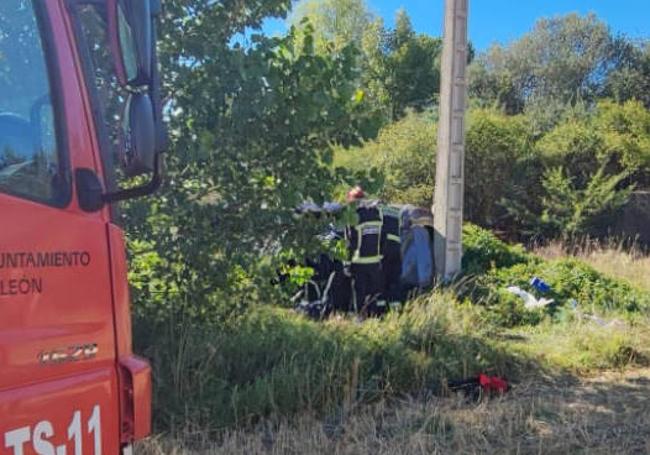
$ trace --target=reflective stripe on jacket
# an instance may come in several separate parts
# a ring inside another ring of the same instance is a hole
[[[383,218],[381,209],[376,203],[359,203],[357,210],[357,214],[359,218],[359,223],[355,226],[351,226],[346,229],[346,237],[351,255],[350,259],[352,264],[379,264],[382,259],[381,248],[383,237]]]
[[[381,207],[383,219],[383,229],[387,240],[401,244],[401,210],[395,206],[386,205]]]

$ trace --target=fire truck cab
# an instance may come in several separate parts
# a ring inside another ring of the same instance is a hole
[[[160,157],[165,141],[155,47],[156,17],[160,12],[160,0],[0,0],[0,455],[112,455],[129,452],[132,442],[149,434],[151,423],[151,377],[149,364],[133,354],[125,241],[117,201],[152,193],[160,183]]]

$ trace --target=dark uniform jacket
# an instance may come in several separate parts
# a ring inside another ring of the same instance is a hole
[[[383,231],[383,220],[381,208],[377,202],[372,202],[360,201],[357,206],[358,223],[354,226],[348,226],[346,229],[346,238],[350,255],[350,262],[353,264],[379,264],[382,258],[381,251],[382,244],[385,238]]]

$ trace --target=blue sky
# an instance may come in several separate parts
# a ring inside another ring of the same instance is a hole
[[[614,32],[621,32],[633,37],[650,37],[650,0],[470,0],[470,38],[477,49],[482,50],[494,42],[507,43],[515,39],[531,29],[538,18],[573,12],[586,13],[593,12],[610,25]],[[392,26],[395,12],[402,7],[408,12],[417,31],[440,36],[442,26],[443,0],[367,0],[373,12],[384,17],[387,25]],[[284,29],[282,24],[274,21],[265,26],[267,31],[275,31]]]

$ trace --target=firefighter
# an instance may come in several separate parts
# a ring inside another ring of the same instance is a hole
[[[384,233],[381,253],[383,257],[382,262],[382,270],[384,279],[385,293],[385,297],[391,309],[399,308],[402,300],[401,272],[402,268],[401,249],[401,210],[394,206],[384,205],[381,207],[383,219],[383,231]]]
[[[386,303],[383,296],[383,274],[381,268],[382,257],[381,248],[383,242],[383,219],[381,209],[377,202],[366,201],[364,191],[359,187],[355,187],[347,193],[347,202],[355,207],[358,218],[356,225],[346,227],[345,235],[349,252],[350,270],[352,278],[353,296],[353,307],[359,314],[379,316],[386,312]]]

